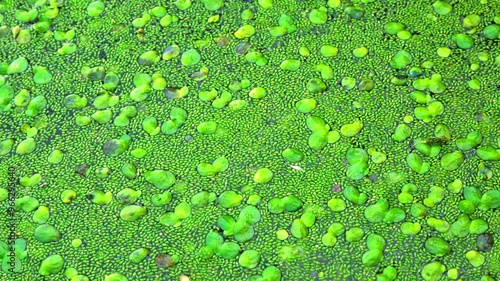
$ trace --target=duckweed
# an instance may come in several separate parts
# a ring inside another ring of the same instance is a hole
[[[340,133],[344,136],[348,137],[352,137],[359,133],[363,127],[363,123],[359,120],[352,123],[343,125],[340,130]]]
[[[259,252],[255,250],[245,250],[240,256],[238,261],[241,266],[245,268],[251,269],[254,268],[259,264],[261,256]]]
[[[425,281],[439,280],[440,279],[446,270],[446,266],[445,266],[441,263],[437,261],[427,264],[422,268],[421,275]]]
[[[323,45],[322,47],[321,45],[320,51],[321,55],[322,55],[325,57],[332,57],[337,55],[338,53],[338,48],[334,46],[330,45]]]
[[[299,60],[289,59],[288,60],[284,60],[280,65],[280,68],[287,71],[294,71],[298,70],[301,64]]]
[[[40,266],[39,273],[44,276],[55,274],[61,271],[64,265],[64,260],[62,256],[58,255],[53,255],[49,256],[43,260]]]
[[[255,29],[256,28],[251,25],[242,25],[234,34],[234,36],[239,39],[249,38],[250,37],[254,35],[256,31]]]
[[[125,221],[128,222],[132,222],[138,220],[143,217],[146,213],[147,212],[145,207],[136,205],[128,205],[130,206],[125,206],[120,212],[120,218]]]
[[[327,13],[327,11],[325,7],[323,7],[316,9],[312,9],[309,13],[308,17],[311,22],[311,23],[319,25],[322,24],[326,23],[328,18]]]
[[[437,237],[432,237],[428,239],[427,239],[425,243],[425,247],[428,252],[434,255],[440,256],[443,256],[451,252],[451,248],[443,238]]]
[[[362,229],[358,227],[354,227],[356,228],[352,228],[346,231],[346,241],[351,242],[356,242],[361,241],[365,233],[364,233],[363,229]]]
[[[286,148],[282,153],[282,155],[287,161],[292,163],[299,162],[303,159],[304,155],[300,150],[293,148]]]
[[[226,208],[232,208],[238,206],[242,201],[243,197],[239,194],[233,191],[226,191],[220,195],[218,199],[218,203],[221,207]]]
[[[273,176],[273,172],[268,168],[262,168],[258,170],[257,171],[254,175],[253,180],[257,183],[262,183],[260,184],[267,183],[272,180]]]
[[[175,177],[173,173],[169,171],[161,170],[152,170],[150,171],[146,171],[144,174],[145,178],[148,182],[153,184],[156,187],[160,189],[165,189],[171,187],[175,182]]]
[[[306,278],[323,280],[439,280],[444,278],[489,281],[498,279],[497,218],[500,196],[496,181],[500,156],[495,98],[500,60],[496,44],[500,35],[500,16],[495,13],[495,1],[480,0],[475,6],[465,1],[410,1],[401,9],[394,9],[395,1],[350,1],[330,0],[315,4],[304,1],[274,1],[174,0],[159,5],[150,1],[56,1],[31,0],[23,6],[15,1],[0,1],[0,163],[2,168],[0,202],[13,205],[14,216],[6,215],[6,223],[0,232],[13,234],[0,241],[1,281],[18,278],[123,281],[160,277],[170,280],[297,280]],[[74,255],[90,258],[79,264]],[[15,230],[9,230],[9,221],[15,222]]]
[[[105,6],[104,2],[100,1],[96,1],[89,3],[89,5],[87,7],[87,14],[91,17],[96,17],[100,15],[104,10]]]
[[[197,131],[202,134],[212,134],[216,132],[217,128],[217,123],[213,121],[209,121],[201,123],[197,126]]]
[[[309,230],[308,228],[302,219],[294,219],[291,225],[290,231],[292,235],[296,238],[300,238],[299,239],[307,237],[308,233],[309,235]]]
[[[249,92],[249,96],[255,99],[259,99],[263,98],[267,95],[267,91],[263,88],[261,87],[256,87]]]
[[[332,211],[337,212],[341,212],[345,210],[346,208],[346,204],[344,200],[337,198],[335,198],[328,201],[328,206]]]
[[[196,65],[196,64],[200,62],[201,58],[201,56],[199,52],[195,49],[190,49],[182,53],[181,59],[181,63],[186,66]],[[165,58],[165,53],[164,56]]]
[[[454,151],[456,152],[449,153],[442,156],[441,161],[441,165],[445,170],[452,171],[458,169],[463,162],[464,161],[464,157],[462,153],[458,151]]]

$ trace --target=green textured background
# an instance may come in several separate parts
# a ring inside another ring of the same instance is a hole
[[[73,267],[92,280],[103,280],[103,276],[116,272],[124,274],[130,280],[177,280],[180,274],[186,274],[193,280],[243,280],[270,265],[279,266],[285,280],[374,280],[380,269],[393,264],[398,270],[397,280],[420,280],[420,270],[427,263],[438,259],[449,268],[458,267],[463,280],[479,280],[484,273],[500,279],[500,254],[497,246],[485,255],[487,261],[481,268],[473,268],[465,258],[465,252],[476,248],[476,235],[458,239],[449,234],[440,234],[422,222],[422,231],[415,236],[401,234],[399,224],[369,223],[362,215],[366,206],[386,197],[391,206],[400,206],[407,212],[406,221],[418,221],[409,214],[410,205],[398,203],[397,197],[403,184],[388,182],[388,172],[399,172],[418,186],[417,201],[422,202],[432,185],[445,186],[456,178],[484,190],[498,187],[499,162],[486,162],[495,175],[487,182],[477,176],[479,159],[465,153],[467,159],[457,171],[447,172],[441,166],[438,158],[425,158],[432,166],[424,176],[414,173],[405,162],[410,140],[396,142],[390,137],[405,115],[412,115],[416,104],[409,97],[412,78],[404,87],[391,84],[393,74],[401,73],[389,67],[389,60],[401,48],[413,54],[412,67],[431,59],[435,66],[425,74],[441,73],[447,88],[444,93],[431,95],[445,105],[444,114],[427,123],[414,119],[411,138],[432,136],[435,124],[442,123],[450,127],[453,137],[439,155],[456,150],[453,140],[477,129],[484,135],[483,143],[496,146],[499,135],[500,66],[494,59],[500,55],[499,40],[487,40],[479,32],[500,14],[500,2],[491,0],[486,5],[475,1],[449,1],[455,5],[451,14],[433,19],[432,1],[378,1],[364,5],[366,12],[361,20],[350,19],[341,7],[328,9],[329,21],[322,25],[314,25],[306,18],[310,9],[326,6],[326,1],[280,1],[267,11],[251,1],[226,1],[221,11],[209,12],[198,0],[186,11],[177,10],[172,1],[143,1],[106,1],[105,12],[95,19],[86,15],[87,1],[66,1],[52,26],[56,30],[75,29],[78,51],[70,56],[55,53],[62,43],[38,33],[26,44],[16,44],[10,34],[0,40],[0,61],[10,62],[20,56],[26,57],[32,65],[46,66],[55,76],[48,85],[35,86],[30,69],[7,80],[17,90],[30,89],[32,96],[43,94],[47,99],[48,107],[37,117],[26,117],[22,111],[0,112],[0,139],[15,138],[17,143],[26,137],[18,128],[42,120],[48,124],[36,134],[37,148],[33,153],[23,156],[12,154],[0,157],[0,185],[7,185],[7,167],[14,166],[18,177],[40,173],[47,186],[17,187],[18,197],[29,194],[51,209],[49,222],[61,232],[63,238],[57,243],[41,244],[32,237],[37,224],[32,221],[32,213],[16,212],[17,234],[28,240],[28,256],[23,262],[23,272],[13,276],[0,272],[0,280],[67,280],[62,271],[45,279],[38,272],[41,261],[51,254],[60,254],[65,260],[64,268]],[[177,228],[159,225],[160,216],[202,190],[219,194],[227,190],[240,190],[244,187],[244,203],[250,194],[260,194],[264,201],[258,207],[262,214],[253,241],[240,244],[243,249],[255,249],[263,253],[260,265],[251,270],[240,267],[237,259],[229,261],[219,257],[203,260],[196,256],[209,230],[216,229],[216,219],[225,213],[236,217],[244,204],[226,211],[215,204],[196,210]],[[82,66],[102,66],[118,69],[120,84],[113,94],[120,95],[120,102],[111,108],[115,117],[123,106],[136,105],[140,111],[127,127],[115,127],[112,122],[81,127],[75,125],[75,116],[94,113],[92,102],[101,88],[101,82],[90,82],[79,73]],[[318,107],[311,114],[322,117],[334,130],[359,118],[365,124],[360,133],[352,138],[345,137],[319,151],[311,150],[306,143],[310,133],[304,122],[309,115],[297,112],[295,103],[305,97],[317,99]],[[267,200],[295,194],[307,205],[316,205],[325,209],[305,239],[276,240],[275,230],[288,228],[301,212],[272,215],[267,210]],[[332,222],[342,222],[346,228],[361,227],[368,233],[379,233],[388,241],[383,260],[376,268],[362,266],[361,257],[367,249],[365,240],[349,244],[342,235],[334,247],[323,247],[321,238]],[[142,177],[129,181],[119,170],[125,162],[133,163],[141,172],[154,169],[168,170],[188,185],[185,191],[173,190],[173,201],[164,207],[153,207],[149,198],[160,191]],[[126,187],[142,190],[140,204],[148,207],[148,214],[137,222],[124,222],[119,216],[122,205],[115,200],[107,206],[94,205],[84,196],[97,188],[115,193]],[[133,89],[132,78],[138,72],[151,74],[161,72],[171,87],[189,86],[189,93],[184,99],[168,100],[162,91],[155,91],[143,102],[133,102],[126,96]],[[349,147],[375,148],[386,153],[388,159],[382,164],[370,163],[370,174],[379,177],[375,183],[367,179],[356,181],[346,178],[345,153]],[[162,60],[149,67],[138,65],[137,59],[144,51],[155,50],[161,53],[169,45],[178,44],[183,51],[193,47],[196,40],[206,40],[209,44],[199,49],[202,59],[196,66],[182,66],[179,57],[170,61]],[[227,90],[230,82],[245,78],[252,82],[249,88],[233,93],[233,99],[246,99],[250,104],[243,110],[217,109],[197,98],[199,90]],[[176,134],[149,136],[142,128],[141,122],[147,116],[154,116],[162,123],[175,105],[188,111],[187,121]],[[330,192],[335,183],[355,186],[369,197],[368,202],[360,206],[347,202],[347,211],[333,214],[325,203],[332,198],[343,198],[342,194]],[[177,15],[181,20],[165,29],[154,18],[144,29],[144,40],[139,40],[131,21],[157,5],[164,5],[169,13]],[[144,147],[149,155],[136,160],[128,152],[112,159],[102,153],[102,144],[125,133],[132,137],[131,149]],[[461,19],[472,12],[483,16],[471,50],[460,50],[451,39],[452,34],[463,32]],[[445,199],[427,214],[453,223],[460,213],[457,206],[462,197],[445,191]],[[328,88],[324,93],[308,93],[305,86],[309,79],[320,76],[314,69],[318,63],[329,64],[334,70],[334,79],[326,81]],[[233,52],[240,41],[247,41],[270,60],[266,66],[256,66]],[[200,176],[196,170],[197,163],[212,161],[222,154],[229,160],[229,169],[212,178]],[[425,250],[424,241],[434,234],[449,240],[453,252],[442,258],[436,258]],[[244,23],[239,14],[246,8],[255,9],[257,18],[249,22],[258,30],[250,39],[238,40],[232,34]],[[278,38],[269,35],[268,28],[276,25],[281,14],[292,15],[299,30]],[[344,90],[340,84],[342,77],[371,78],[376,82],[373,91]],[[8,8],[0,25],[30,27],[14,18],[15,9],[29,9],[30,5],[22,1],[6,1]],[[384,32],[384,25],[392,20],[404,23],[414,36],[406,42]],[[280,153],[289,146],[297,148],[306,154],[299,164],[305,171],[292,170]],[[500,215],[497,209],[472,214],[487,221],[496,240],[500,244]],[[277,254],[282,245],[301,244],[304,253],[295,260],[282,262]],[[155,254],[178,254],[181,260],[174,268],[158,269],[154,262]],[[83,109],[67,109],[62,101],[69,93],[88,97],[89,105]],[[268,166],[275,174],[269,184],[255,184],[252,179],[256,169]],[[214,135],[202,135],[195,131],[198,123],[215,120],[221,129]],[[140,247],[150,248],[153,252],[140,264],[129,263],[128,254]],[[279,66],[284,59],[299,59],[302,64],[296,72],[283,71]],[[338,47],[339,55],[329,58],[321,57],[319,50],[325,43]],[[63,163],[51,166],[46,159],[54,148],[64,152]],[[269,94],[261,100],[251,100],[247,91],[257,86],[265,88]],[[63,204],[59,194],[66,189],[73,189],[79,195],[71,204]],[[203,65],[209,68],[208,78],[200,83],[189,78]],[[108,167],[114,172],[103,181],[93,173],[99,167]],[[74,173],[75,166],[84,163],[90,166],[89,176],[82,177]],[[437,57],[436,48],[449,45],[453,52],[449,58]],[[368,56],[358,59],[352,56],[352,50],[362,46],[369,48]],[[0,233],[7,233],[4,200],[0,215]],[[472,77],[481,80],[481,90],[472,90],[466,84]],[[229,47],[219,47],[214,43],[218,37],[229,37]],[[310,48],[311,56],[302,58],[297,52],[302,45]],[[221,14],[219,23],[208,24],[206,19],[213,14]],[[81,238],[84,244],[75,250],[71,245],[71,239]],[[489,61],[480,62],[477,53],[488,51]],[[479,63],[482,67],[477,72],[470,71],[470,63]],[[185,135],[193,135],[193,142],[185,142]],[[479,112],[486,116],[482,121],[475,120]],[[352,102],[360,102],[361,108],[354,107]]]

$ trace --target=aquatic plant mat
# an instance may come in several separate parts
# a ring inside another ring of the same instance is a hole
[[[500,37],[500,4],[494,0],[315,0],[167,0],[0,0],[0,280],[108,281],[177,280],[183,281],[424,280],[500,281]]]

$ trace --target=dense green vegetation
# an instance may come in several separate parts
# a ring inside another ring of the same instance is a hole
[[[263,281],[294,280],[500,280],[500,126],[500,6],[496,0],[379,1],[375,0],[238,0],[126,1],[104,0],[0,0],[0,238],[1,280],[130,280],[240,280]],[[9,167],[14,167],[15,191],[10,186]],[[15,210],[14,217],[6,210],[12,202]],[[15,267],[8,261],[15,255]]]

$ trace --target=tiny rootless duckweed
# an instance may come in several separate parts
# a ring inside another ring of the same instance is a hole
[[[497,227],[500,198],[497,181],[500,162],[498,98],[500,19],[496,0],[481,0],[475,5],[462,0],[407,1],[395,12],[396,1],[355,0],[297,1],[260,0],[254,1],[194,0],[152,1],[92,1],[30,0],[23,4],[18,1],[0,1],[0,167],[0,202],[11,204],[14,216],[5,215],[6,224],[17,222],[11,234],[0,239],[1,281],[13,270],[36,280],[107,281],[143,280],[161,275],[164,280],[228,280],[271,281],[308,279],[331,280],[469,280],[492,281],[500,277]],[[90,257],[83,265],[77,257]]]

